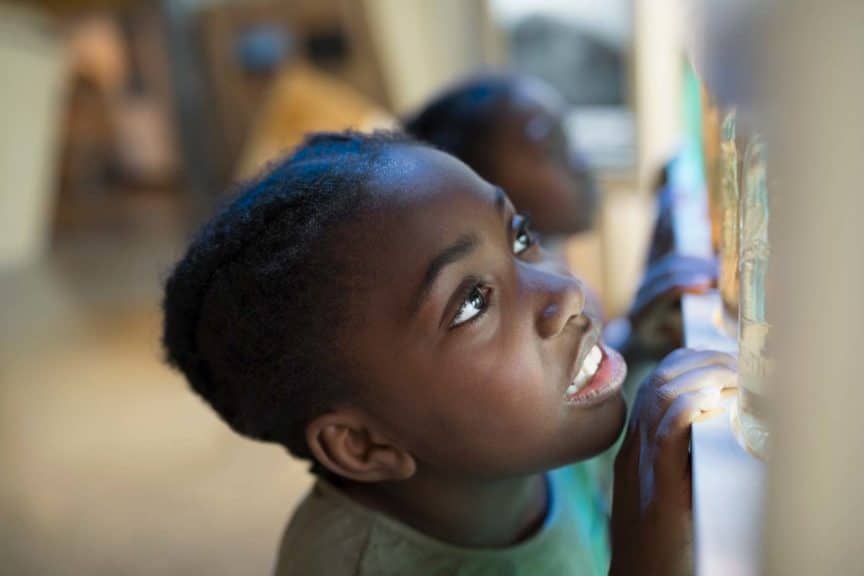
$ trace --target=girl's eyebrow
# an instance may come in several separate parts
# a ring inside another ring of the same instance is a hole
[[[443,269],[447,266],[465,258],[473,252],[480,243],[480,238],[473,232],[463,234],[453,243],[442,250],[430,261],[417,292],[412,315],[421,307],[428,294],[429,290]],[[506,195],[500,187],[494,187],[494,205],[498,213],[503,216],[506,210]]]
[[[445,267],[458,261],[463,259],[472,253],[480,243],[479,237],[473,233],[467,233],[462,235],[453,243],[438,253],[430,262],[425,273],[418,290],[418,295],[415,301],[414,311],[418,310],[428,294],[430,288]]]

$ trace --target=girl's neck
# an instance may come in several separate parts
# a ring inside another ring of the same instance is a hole
[[[350,497],[364,505],[386,514],[431,537],[459,546],[481,548],[506,547],[527,539],[539,530],[546,518],[549,498],[545,476],[540,474],[490,481],[469,480],[418,474],[413,479],[397,482],[367,484],[348,482],[341,486]]]

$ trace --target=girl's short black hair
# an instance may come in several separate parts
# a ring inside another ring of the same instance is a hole
[[[236,432],[252,438],[282,444],[295,456],[312,459],[305,438],[305,424],[351,392],[348,369],[338,351],[340,327],[345,320],[345,294],[351,290],[350,246],[341,245],[334,232],[370,204],[373,178],[387,167],[380,160],[382,153],[393,146],[418,144],[405,134],[380,132],[369,135],[346,132],[311,135],[292,155],[274,164],[263,176],[240,187],[239,196],[199,232],[167,280],[163,304],[164,314],[163,342],[168,362],[182,372],[190,384]]]
[[[448,89],[434,98],[413,116],[404,121],[405,130],[414,137],[458,158],[484,178],[494,180],[492,160],[490,156],[495,130],[505,105],[510,101],[519,81],[517,76],[506,74],[490,74],[475,76]]]

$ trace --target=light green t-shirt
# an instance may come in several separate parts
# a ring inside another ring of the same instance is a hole
[[[296,510],[283,536],[275,571],[276,576],[309,575],[458,575],[462,576],[559,575],[597,576],[607,573],[609,562],[608,523],[602,496],[587,465],[577,464],[549,472],[550,490],[549,511],[541,529],[527,540],[508,548],[473,549],[451,545],[429,537],[389,517],[360,505],[326,482],[318,481]]]

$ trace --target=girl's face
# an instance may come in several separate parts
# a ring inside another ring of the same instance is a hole
[[[371,282],[351,297],[354,318],[346,335],[348,357],[360,382],[360,406],[398,443],[415,457],[419,468],[482,477],[496,477],[547,470],[595,454],[609,447],[618,436],[625,420],[625,407],[620,388],[626,369],[618,353],[599,345],[599,321],[583,313],[584,295],[581,283],[538,247],[524,218],[515,212],[504,192],[486,183],[456,159],[425,147],[401,146],[389,153],[387,174],[376,183],[380,204],[374,214],[352,226],[351,256]]]
[[[526,211],[533,215],[539,231],[545,234],[572,234],[587,231],[594,226],[599,204],[598,192],[588,167],[572,148],[563,124],[564,104],[556,93],[542,83],[523,80],[514,89],[514,93],[501,110],[490,153],[492,164],[490,180],[506,189],[519,210]]]

